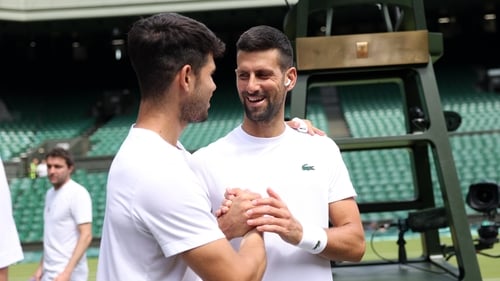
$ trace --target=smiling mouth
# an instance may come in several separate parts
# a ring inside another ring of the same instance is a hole
[[[251,103],[257,103],[262,101],[265,99],[262,97],[248,97],[247,95],[247,101],[249,101]]]

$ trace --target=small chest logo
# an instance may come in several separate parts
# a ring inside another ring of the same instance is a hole
[[[304,171],[308,171],[315,170],[314,167],[315,166],[309,165],[307,163],[302,165],[302,170]]]

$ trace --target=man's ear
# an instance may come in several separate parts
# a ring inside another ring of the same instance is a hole
[[[192,83],[194,83],[194,79],[193,72],[191,65],[186,64],[179,70],[178,74],[179,78],[178,81],[180,88],[186,91],[189,91]]]
[[[285,87],[289,87],[289,90],[291,90],[295,85],[297,78],[297,71],[295,67],[292,67],[288,69],[286,73]]]

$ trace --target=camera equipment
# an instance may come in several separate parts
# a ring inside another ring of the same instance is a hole
[[[486,214],[489,218],[493,219],[497,212],[497,210],[500,206],[500,187],[498,184],[490,182],[480,182],[469,186],[469,190],[466,198],[466,202],[471,208],[475,210]]]
[[[410,107],[409,110],[409,115],[411,123],[417,131],[424,131],[428,129],[430,125],[430,123],[424,112],[421,108],[417,107]],[[447,131],[452,132],[457,130],[460,126],[462,122],[462,118],[460,114],[454,111],[445,111],[443,112],[445,119]]]
[[[476,250],[491,249],[494,245],[494,244],[499,242],[498,235],[498,228],[500,227],[500,223],[490,222],[485,222],[479,227],[478,232],[479,238],[477,239],[478,243],[479,244],[475,245]]]
[[[414,106],[416,107],[413,107],[409,108],[409,112],[408,112],[411,123],[413,125],[413,129],[416,131],[424,131],[428,129],[430,124],[428,119],[426,118],[425,114],[421,108]]]
[[[443,228],[448,226],[447,216],[446,215],[446,211],[444,207],[439,207],[437,208],[430,208],[417,211],[409,213],[407,221],[409,229],[410,229],[414,232],[424,232],[428,230],[435,229]]]
[[[462,118],[460,114],[456,112],[452,111],[444,111],[445,120],[447,129],[450,132],[456,131],[460,126],[462,121]]]
[[[430,230],[448,227],[448,225],[445,208],[441,207],[433,208],[424,209],[408,213],[408,218],[404,219],[398,219],[397,222],[392,223],[383,227],[397,226],[399,231],[398,234],[398,238],[397,242],[398,246],[398,262],[402,264],[407,264],[407,258],[405,246],[406,242],[404,238],[404,234],[409,230],[416,232],[424,232]]]
[[[484,213],[488,220],[482,223],[478,230],[478,244],[475,246],[477,250],[487,249],[492,248],[495,243],[499,242],[498,235],[498,228],[500,227],[500,223],[494,222],[497,210],[500,206],[500,187],[498,184],[490,182],[480,182],[469,186],[469,190],[466,197],[466,203],[474,210]]]

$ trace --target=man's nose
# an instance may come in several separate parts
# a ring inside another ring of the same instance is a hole
[[[247,92],[252,93],[256,92],[259,90],[260,84],[258,80],[255,76],[250,76],[250,77],[247,82],[246,88]]]

